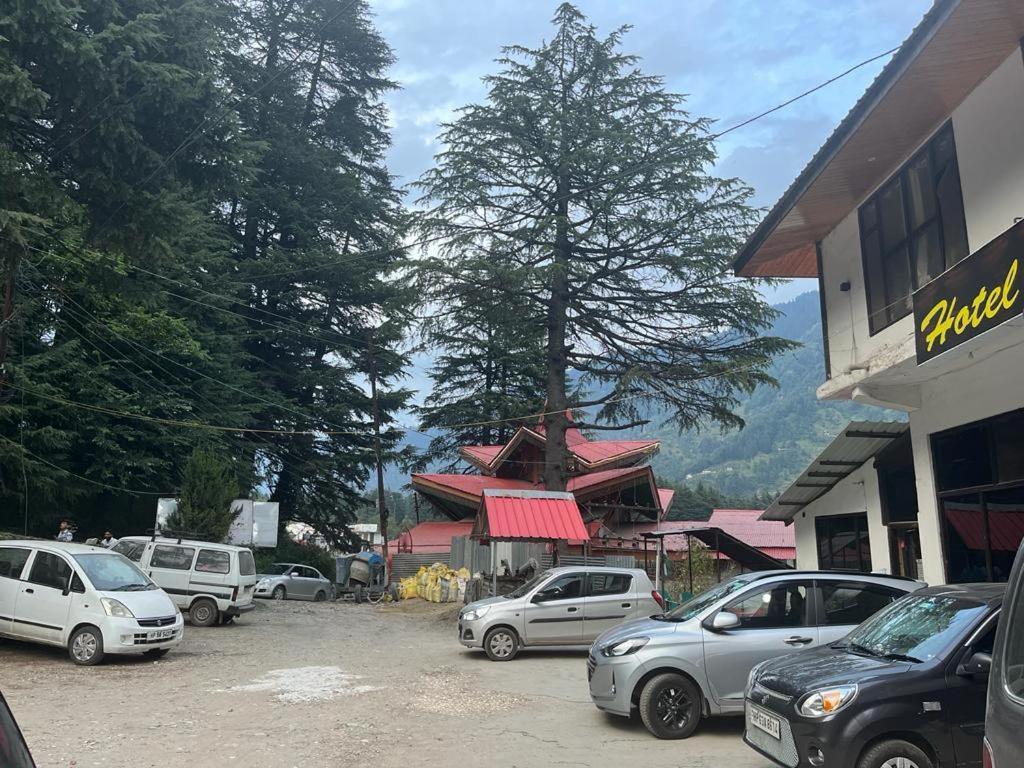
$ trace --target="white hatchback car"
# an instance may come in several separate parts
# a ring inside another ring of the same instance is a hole
[[[161,657],[183,638],[183,617],[168,595],[124,556],[102,548],[70,543],[24,540],[0,541],[0,636],[66,647],[73,662],[80,665],[96,665],[108,654],[141,653],[150,657]]]

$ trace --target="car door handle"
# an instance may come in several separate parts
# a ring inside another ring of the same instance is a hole
[[[625,602],[621,604],[622,609],[623,608],[629,608],[631,607],[631,603]]]
[[[567,610],[567,612],[571,612],[570,613],[579,611],[577,607],[568,607]]]
[[[26,588],[24,591],[25,593],[30,594],[34,594],[34,589],[32,588]]]
[[[802,637],[794,636],[784,640],[785,643],[793,646],[800,645],[805,645],[813,642],[813,639],[809,637]]]

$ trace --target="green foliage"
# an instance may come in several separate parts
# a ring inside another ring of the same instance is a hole
[[[166,526],[170,530],[180,532],[199,539],[218,542],[224,541],[237,514],[232,508],[232,501],[238,497],[238,482],[229,463],[212,450],[197,447],[191,454],[186,464],[182,475],[180,496],[177,508],[168,518]]]
[[[641,72],[636,57],[621,52],[625,28],[602,38],[577,9],[565,2],[556,11],[553,37],[536,48],[508,46],[499,60],[500,71],[484,79],[489,89],[486,101],[463,108],[454,122],[443,126],[436,166],[418,181],[427,209],[419,221],[422,231],[442,241],[421,263],[421,293],[429,306],[442,306],[456,295],[479,305],[489,294],[472,299],[471,291],[480,285],[479,253],[496,254],[511,280],[486,279],[485,285],[502,304],[526,308],[525,319],[543,321],[545,332],[545,393],[548,406],[545,481],[550,489],[565,487],[565,408],[602,405],[596,426],[622,428],[643,423],[655,407],[679,430],[711,423],[740,428],[739,397],[774,381],[767,369],[773,356],[790,348],[786,340],[761,334],[774,318],[755,281],[730,278],[731,259],[759,216],[749,205],[751,190],[739,180],[712,176],[716,154],[708,120],[687,115],[680,95],[666,91],[660,78]],[[569,395],[570,380],[604,393],[590,402]]]

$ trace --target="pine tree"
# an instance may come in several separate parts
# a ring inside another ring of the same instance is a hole
[[[602,406],[597,418],[583,428],[623,428],[642,425],[653,407],[663,408],[678,429],[713,421],[733,428],[744,423],[736,412],[737,394],[773,381],[766,368],[774,355],[790,347],[784,340],[759,336],[775,315],[752,282],[727,277],[733,255],[757,217],[748,202],[752,191],[738,180],[717,178],[709,171],[716,158],[709,120],[690,117],[682,108],[682,97],[664,90],[661,79],[640,72],[635,57],[620,52],[625,28],[601,38],[575,7],[565,3],[557,9],[553,39],[537,48],[506,47],[499,72],[484,79],[489,87],[487,102],[466,106],[454,122],[444,125],[435,168],[421,177],[422,203],[430,207],[420,221],[423,233],[444,240],[423,266],[431,275],[427,300],[439,304],[474,280],[474,251],[485,247],[499,250],[521,280],[500,290],[503,301],[524,302],[545,321],[546,454],[544,476],[549,490],[566,487],[565,408]],[[599,394],[571,402],[567,392],[570,373]]]
[[[230,465],[214,451],[206,448],[197,448],[191,454],[182,473],[180,498],[176,510],[167,518],[166,529],[206,541],[222,542],[226,540],[230,528],[237,514],[232,507],[232,502],[238,497],[239,485]]]

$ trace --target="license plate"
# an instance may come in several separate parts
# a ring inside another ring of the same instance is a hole
[[[149,640],[159,640],[168,639],[173,637],[173,630],[169,629],[159,630],[149,633]]]
[[[781,723],[779,719],[770,715],[759,709],[752,706],[749,711],[749,721],[751,725],[767,733],[776,739],[781,739]]]

